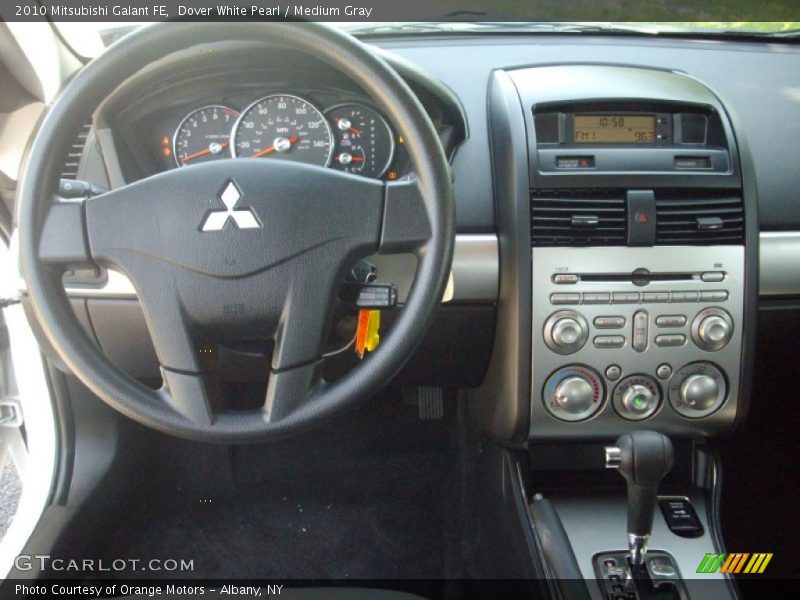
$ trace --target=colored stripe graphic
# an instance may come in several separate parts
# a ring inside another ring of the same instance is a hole
[[[764,572],[774,554],[771,553],[706,553],[695,572],[700,573],[709,574],[718,572],[725,574],[737,574],[741,573],[750,574],[759,574]]]

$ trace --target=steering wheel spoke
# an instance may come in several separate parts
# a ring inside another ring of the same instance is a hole
[[[432,234],[432,228],[424,197],[416,178],[411,178],[399,181],[388,182],[385,187],[385,197],[381,239],[379,251],[382,254],[417,253],[430,241]]]
[[[266,396],[265,409],[266,417],[269,422],[279,422],[296,413],[311,401],[317,387],[323,384],[320,375],[322,361],[318,360],[310,363],[284,370],[273,371],[270,376]]]
[[[38,250],[38,255],[40,260],[54,267],[65,268],[90,265],[92,261],[86,242],[87,236],[84,217],[84,204],[83,200],[67,201],[57,199],[51,205],[44,220]]]
[[[182,417],[201,427],[212,427],[216,419],[212,408],[204,373],[186,373],[175,371],[161,367],[163,386],[160,391],[163,397],[164,402]]]

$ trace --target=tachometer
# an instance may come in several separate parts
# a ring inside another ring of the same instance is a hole
[[[328,166],[333,151],[332,134],[328,123],[318,109],[304,99],[292,95],[281,94],[268,96],[256,101],[243,111],[233,130],[233,153],[235,157],[269,158],[295,161],[323,166]]]
[[[238,117],[239,113],[228,107],[220,105],[211,105],[194,110],[185,117],[177,128],[173,137],[173,154],[177,164],[181,166],[231,157],[230,142],[231,127]]]
[[[375,178],[383,176],[388,169],[394,156],[394,134],[384,119],[376,110],[360,104],[351,103],[335,106],[326,111],[326,115],[331,123],[336,141],[332,167],[344,171]]]

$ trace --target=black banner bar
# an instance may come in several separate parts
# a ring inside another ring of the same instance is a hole
[[[37,21],[44,20],[74,22],[109,21],[114,22],[155,22],[179,19],[225,21],[229,20],[296,19],[335,22],[412,22],[435,21],[459,22],[496,21],[610,21],[619,22],[762,21],[790,21],[800,19],[800,4],[795,0],[772,0],[768,2],[755,2],[748,0],[672,0],[668,3],[658,0],[469,0],[405,0],[398,2],[363,0],[313,2],[273,0],[3,0],[0,9],[0,21]]]

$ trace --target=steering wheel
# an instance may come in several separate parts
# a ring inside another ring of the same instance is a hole
[[[52,346],[80,380],[111,407],[144,425],[178,437],[215,442],[255,442],[296,434],[374,394],[398,371],[424,337],[444,293],[454,247],[454,205],[450,167],[432,122],[412,91],[390,66],[357,39],[332,27],[314,23],[172,23],[147,26],[123,38],[79,72],[52,104],[32,145],[20,188],[18,215],[20,259],[32,309]],[[121,83],[164,56],[206,44],[230,40],[270,42],[317,57],[361,85],[404,135],[415,178],[388,183],[297,162],[254,158],[221,160],[167,171],[81,202],[66,202],[55,195],[62,161],[80,123]],[[334,382],[324,382],[320,375],[326,328],[336,290],[344,272],[358,259],[376,253],[415,253],[418,259],[416,278],[391,330],[365,361]],[[66,268],[94,264],[126,272],[136,289],[161,367],[163,386],[159,391],[146,387],[110,363],[81,327],[65,294],[61,278]],[[237,411],[212,407],[199,349],[209,341],[250,338],[275,340],[265,402],[259,410]]]

